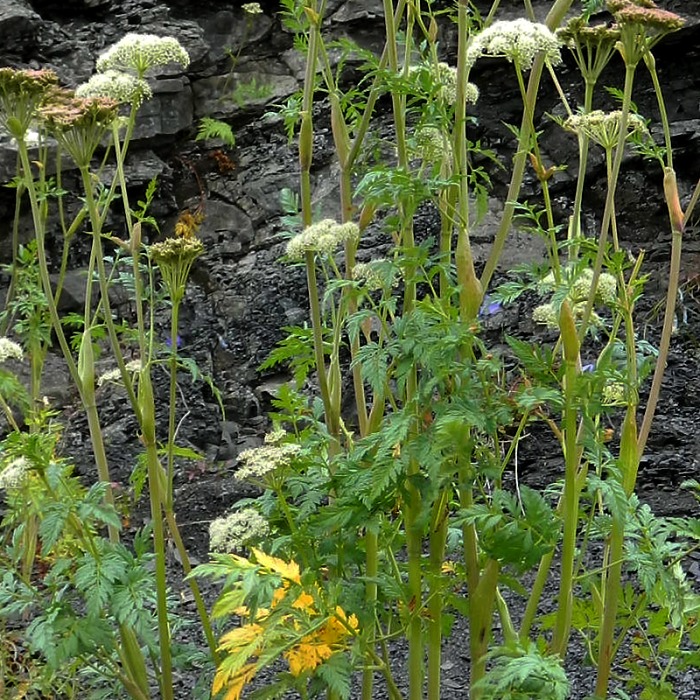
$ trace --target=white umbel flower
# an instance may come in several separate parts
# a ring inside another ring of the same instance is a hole
[[[246,14],[253,15],[262,14],[263,10],[258,2],[253,2],[249,3],[245,3],[240,7]]]
[[[359,237],[359,226],[353,222],[348,222],[341,224],[332,219],[325,219],[306,227],[303,231],[288,242],[286,251],[287,255],[291,260],[302,261],[306,252],[315,252],[327,255],[333,254],[339,246],[347,241],[357,241]]]
[[[544,325],[548,328],[553,329],[558,329],[558,316],[554,307],[551,303],[547,303],[538,306],[533,309],[532,316],[533,321],[538,324]]]
[[[569,299],[575,304],[586,301],[590,294],[593,277],[593,268],[587,268],[577,271],[570,267],[562,269],[562,276],[565,281],[569,281],[570,286]],[[611,306],[617,300],[617,281],[614,275],[603,271],[599,276],[596,291],[595,301],[600,304]],[[555,286],[554,274],[550,271],[538,284],[539,292],[549,292],[554,290]]]
[[[606,113],[600,110],[595,110],[588,113],[576,114],[568,118],[564,123],[564,128],[577,134],[586,135],[593,141],[608,151],[617,146],[619,140],[622,112],[618,110]],[[643,137],[649,137],[649,133],[643,118],[637,114],[629,114],[627,122],[627,134],[625,138],[629,138],[637,133]]]
[[[75,91],[76,97],[108,97],[119,103],[133,104],[137,109],[144,100],[150,99],[152,92],[150,86],[146,81],[131,74],[110,69],[102,73],[95,74],[85,83],[78,86]]]
[[[530,70],[535,57],[539,52],[544,52],[546,60],[553,66],[560,64],[562,60],[560,51],[561,43],[554,33],[544,24],[532,22],[524,18],[520,18],[513,20],[499,20],[475,36],[472,41],[467,51],[467,60],[472,65],[481,56],[501,57],[517,64],[521,70]]]
[[[615,381],[609,381],[603,388],[601,400],[604,406],[619,406],[626,405],[627,403],[625,395],[625,386],[623,383]]]
[[[4,489],[17,488],[22,485],[29,471],[30,464],[25,457],[19,457],[5,465],[0,471],[0,490]]]
[[[23,360],[23,351],[20,345],[13,341],[5,337],[0,337],[0,362],[4,362],[11,359]]]
[[[190,64],[189,56],[178,40],[172,37],[162,37],[157,35],[129,33],[99,56],[97,63],[97,70],[102,73],[110,69],[123,72],[133,73],[140,78],[151,68],[166,65],[170,63],[178,63],[185,68]]]
[[[115,368],[102,374],[97,380],[97,386],[101,388],[104,384],[113,383],[121,384],[122,378],[119,368]],[[125,364],[126,371],[133,374],[141,371],[142,367],[140,360],[132,360]]]
[[[419,128],[415,133],[415,155],[424,161],[430,163],[438,163],[442,162],[444,158],[451,159],[452,155],[452,147],[450,138],[445,132],[438,128],[433,126],[425,126]]]
[[[242,451],[238,457],[241,465],[235,475],[238,480],[244,480],[249,479],[258,480],[281,468],[288,467],[301,450],[300,445],[293,443],[283,443],[279,444],[266,444],[259,447]]]
[[[210,551],[228,553],[260,540],[269,533],[269,525],[267,521],[259,512],[252,508],[248,508],[232,513],[225,517],[216,519],[212,521],[209,528],[210,540]]]
[[[389,268],[390,262],[384,258],[380,258],[366,263],[356,263],[353,269],[352,275],[354,280],[363,284],[367,291],[377,291],[388,287],[397,285],[397,281],[393,270]]]

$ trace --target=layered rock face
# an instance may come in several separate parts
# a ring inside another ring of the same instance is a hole
[[[278,235],[285,229],[280,194],[284,189],[297,191],[297,157],[276,106],[284,103],[302,86],[304,63],[278,16],[278,2],[262,2],[262,14],[247,15],[237,2],[173,0],[2,0],[0,7],[0,65],[54,68],[65,85],[74,86],[91,76],[97,55],[129,31],[175,36],[190,53],[191,64],[185,73],[177,70],[152,77],[153,98],[141,109],[127,176],[137,198],[151,178],[158,175],[160,184],[152,212],[167,235],[182,210],[202,206],[206,216],[200,233],[208,251],[195,267],[181,321],[184,354],[192,355],[222,390],[228,420],[222,424],[217,417],[216,404],[205,389],[191,399],[192,419],[181,435],[212,458],[232,458],[247,432],[260,429],[272,390],[286,377],[261,375],[256,369],[282,334],[280,327],[304,323],[308,315],[303,272],[278,262],[284,247]],[[681,194],[687,198],[698,175],[700,140],[700,0],[660,3],[689,19],[686,28],[664,41],[655,51],[672,123]],[[504,123],[519,124],[522,110],[517,84],[509,65],[499,60],[478,63],[471,75],[482,91],[469,137],[494,151],[507,167],[513,154],[514,139]],[[629,163],[618,193],[618,212],[625,225],[620,237],[636,246],[655,247],[661,231],[668,231],[658,172],[649,173],[643,161]],[[557,210],[565,222],[574,188],[576,142],[545,117],[545,112],[563,113],[553,83],[544,77],[536,125],[545,131],[546,158],[550,164],[568,163],[569,168],[555,177],[551,189]],[[381,51],[384,30],[381,0],[329,0],[325,32],[353,38],[364,48]],[[317,113],[313,178],[318,212],[337,217],[336,170],[329,119],[322,109]],[[494,195],[474,242],[477,256],[487,249],[504,195],[507,172],[493,168]],[[237,142],[232,150],[221,143],[194,141],[201,117],[223,118],[232,126]],[[65,308],[81,307],[80,284],[85,248],[78,242],[74,247]],[[591,212],[601,211],[606,185],[601,155],[590,167],[587,206]],[[0,192],[0,252],[7,263],[9,233],[14,207],[12,191]],[[643,115],[659,120],[650,81],[640,73],[634,97]],[[574,107],[582,99],[582,87],[571,63],[557,72],[569,100]],[[0,135],[0,182],[13,176],[16,154],[9,137]],[[539,254],[532,241],[514,233],[506,265]],[[361,242],[360,259],[375,257],[389,246],[389,238],[376,229]],[[455,58],[454,27],[442,27],[441,46],[446,61]],[[600,84],[622,87],[621,63],[614,60]],[[501,2],[504,17],[522,15],[522,2]],[[436,221],[434,212],[421,210],[421,230],[429,231]],[[601,90],[596,96],[596,108],[613,107],[614,101]],[[534,176],[527,176],[523,197],[534,196],[538,189]],[[130,429],[120,424],[114,429],[114,449]],[[551,3],[535,2],[535,13],[543,17]],[[357,80],[356,65],[345,68],[348,81]],[[386,127],[380,114],[373,130],[380,135]],[[598,223],[592,212],[586,220],[592,234]],[[63,384],[58,367],[55,381],[56,393]]]

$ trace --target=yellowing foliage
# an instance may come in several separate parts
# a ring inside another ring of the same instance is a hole
[[[321,590],[316,584],[311,591],[302,589],[293,600],[286,600],[287,593],[294,590],[293,585],[301,586],[300,567],[293,561],[287,562],[253,549],[254,558],[259,568],[259,575],[275,575],[283,577],[282,583],[273,593],[269,608],[258,608],[254,620],[223,635],[218,648],[228,654],[217,670],[212,688],[213,694],[226,689],[225,700],[239,700],[244,688],[260,669],[256,661],[263,652],[269,660],[281,654],[287,661],[291,674],[296,677],[312,672],[334,654],[347,649],[350,639],[355,636],[359,626],[357,618],[353,615],[348,616],[340,606],[331,611],[319,610],[317,601],[323,601]],[[235,613],[250,617],[249,607],[239,606]],[[250,568],[250,561],[240,558],[244,568]]]
[[[213,681],[212,692],[214,695],[226,686],[227,691],[224,700],[240,700],[243,689],[253,678],[257,670],[257,664],[252,663],[244,665],[233,674],[218,670]]]
[[[252,550],[257,562],[268,570],[296,583],[300,583],[300,570],[298,565],[295,561],[286,562],[278,558],[273,557],[257,549]]]

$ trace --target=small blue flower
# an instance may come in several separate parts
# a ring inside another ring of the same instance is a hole
[[[181,347],[183,343],[181,336],[178,333],[176,340],[177,349]],[[170,337],[168,337],[165,341],[166,346],[169,348],[173,347],[172,346],[172,342]]]
[[[503,310],[502,302],[496,301],[492,301],[487,295],[483,302],[479,312],[479,317],[486,316],[491,316],[496,314]]]
[[[584,372],[593,372],[595,369],[595,363],[590,363],[582,366],[581,371]]]

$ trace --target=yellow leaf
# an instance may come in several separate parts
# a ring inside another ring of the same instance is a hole
[[[340,606],[336,606],[335,614],[337,618],[346,622],[348,626],[352,628],[353,630],[357,630],[359,626],[359,623],[356,616],[353,614],[348,617],[345,612]]]
[[[264,630],[262,626],[256,623],[252,623],[232,630],[223,635],[219,641],[219,649],[223,649],[235,652],[236,649],[246,646],[261,636]]]
[[[283,600],[286,595],[286,587],[281,587],[276,589],[273,595],[271,603],[271,608],[274,608],[279,603]]]
[[[313,610],[314,600],[313,596],[303,591],[297,598],[291,607],[298,609],[307,611],[311,614],[315,614],[315,611]]]
[[[450,561],[444,561],[441,566],[441,573],[446,574],[455,574],[456,570],[454,562]]]
[[[256,610],[255,621],[261,621],[269,616],[269,609],[265,608],[259,608]],[[240,606],[232,612],[240,617],[250,617],[250,611],[248,607],[244,606]]]
[[[284,654],[287,659],[291,673],[295,676],[299,676],[306,671],[312,671],[333,654],[333,650],[327,645],[323,644],[314,644],[306,642],[302,642]]]
[[[296,583],[300,583],[300,570],[298,565],[294,561],[286,562],[278,558],[273,557],[257,549],[253,549],[254,557],[260,565],[281,576]]]
[[[227,672],[217,671],[212,688],[212,694],[215,694],[225,686],[227,690],[224,700],[240,700],[243,689],[254,677],[257,670],[257,665],[253,663],[247,664],[239,669],[237,673],[231,678]]]

